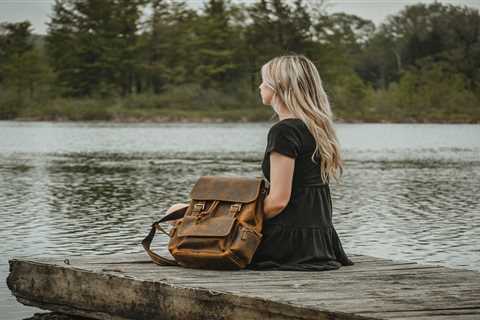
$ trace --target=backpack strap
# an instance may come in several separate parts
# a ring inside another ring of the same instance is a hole
[[[145,250],[152,260],[156,264],[164,266],[179,266],[179,264],[174,260],[169,259],[161,256],[151,250],[150,246],[153,239],[157,230],[162,232],[167,235],[170,236],[168,232],[163,229],[160,225],[160,223],[164,222],[178,219],[183,218],[188,208],[189,207],[184,207],[184,208],[174,211],[160,219],[152,224],[151,229],[148,235],[142,240],[142,244]]]

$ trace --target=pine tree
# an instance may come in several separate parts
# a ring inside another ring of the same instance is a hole
[[[105,95],[118,94],[125,95],[132,92],[140,63],[137,59],[138,55],[138,33],[143,6],[148,2],[144,0],[106,0],[102,1],[90,0],[55,0],[53,18],[48,24],[47,48],[53,66],[58,76],[59,83],[65,90],[65,94],[77,96]]]
[[[14,90],[17,99],[23,98],[26,92],[30,98],[34,96],[36,87],[42,80],[47,71],[45,65],[41,62],[38,51],[34,48],[30,22],[26,21],[17,23],[4,23],[0,24],[0,82],[6,89],[10,88]]]
[[[197,13],[193,10],[188,8],[184,1],[170,0],[172,1],[160,0],[155,0],[152,5],[153,12],[148,23],[149,27],[147,33],[143,36],[144,42],[143,50],[146,62],[143,69],[149,85],[155,93],[159,93],[163,91],[167,85],[175,85],[192,82],[191,70],[195,64],[194,59],[194,51],[192,47],[194,31],[194,22],[197,17]]]
[[[227,0],[210,0],[204,5],[203,14],[195,21],[195,30],[194,47],[196,51],[196,65],[193,70],[193,73],[199,83],[205,88],[213,87],[220,88],[226,84],[234,80],[234,75],[241,66],[235,60],[236,43],[240,41],[239,35],[231,24],[231,3]]]

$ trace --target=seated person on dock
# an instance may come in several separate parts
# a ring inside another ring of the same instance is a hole
[[[340,152],[340,148],[333,124],[329,101],[323,87],[316,65],[303,55],[284,55],[272,59],[261,67],[262,82],[259,86],[262,103],[267,106],[271,106],[278,118],[268,131],[266,148],[261,166],[264,176],[270,183],[270,190],[263,203],[265,219],[262,231],[263,237],[248,268],[253,269],[316,271],[337,269],[344,265],[354,265],[342,248],[341,242],[332,222],[332,202],[329,184],[331,178],[338,179],[338,174],[343,172],[343,163]],[[168,208],[167,213],[178,210],[189,204],[179,203]]]

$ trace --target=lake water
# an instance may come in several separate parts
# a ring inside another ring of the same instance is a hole
[[[188,193],[200,175],[235,175],[254,176],[261,175],[261,165],[268,129],[273,123],[225,123],[213,124],[191,123],[146,124],[0,122],[0,275],[5,280],[8,274],[8,259],[14,256],[47,256],[64,257],[90,254],[143,253],[140,242],[148,231],[151,223],[163,214],[165,209],[175,202],[189,202]],[[342,183],[331,184],[334,222],[346,252],[474,270],[480,270],[480,125],[400,124],[337,124],[337,130],[345,161],[345,173]],[[24,319],[39,311],[17,303],[2,280],[0,284],[0,319]]]

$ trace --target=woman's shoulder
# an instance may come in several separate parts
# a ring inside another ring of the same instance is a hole
[[[279,134],[293,136],[296,138],[301,139],[301,136],[306,132],[304,132],[306,128],[304,123],[301,119],[297,118],[288,118],[279,121],[275,123],[270,127],[269,131],[269,135],[274,135]]]
[[[268,133],[266,152],[267,153],[273,150],[288,156],[295,158],[303,152],[303,142],[304,138],[302,136],[303,134],[301,129],[296,126],[299,126],[293,122],[298,122],[292,118],[288,118],[280,121],[272,125]]]
[[[307,126],[301,119],[295,118],[289,118],[278,122],[271,126],[268,135],[268,140],[270,145],[272,143],[269,141],[279,141],[277,140],[287,141],[297,147],[299,154],[312,154],[316,148],[316,142],[314,137],[309,130]],[[314,156],[318,159],[318,155]]]
[[[270,129],[277,130],[281,128],[287,129],[290,128],[297,128],[306,126],[302,119],[296,118],[287,118],[282,120],[281,120],[274,123],[270,128]]]

